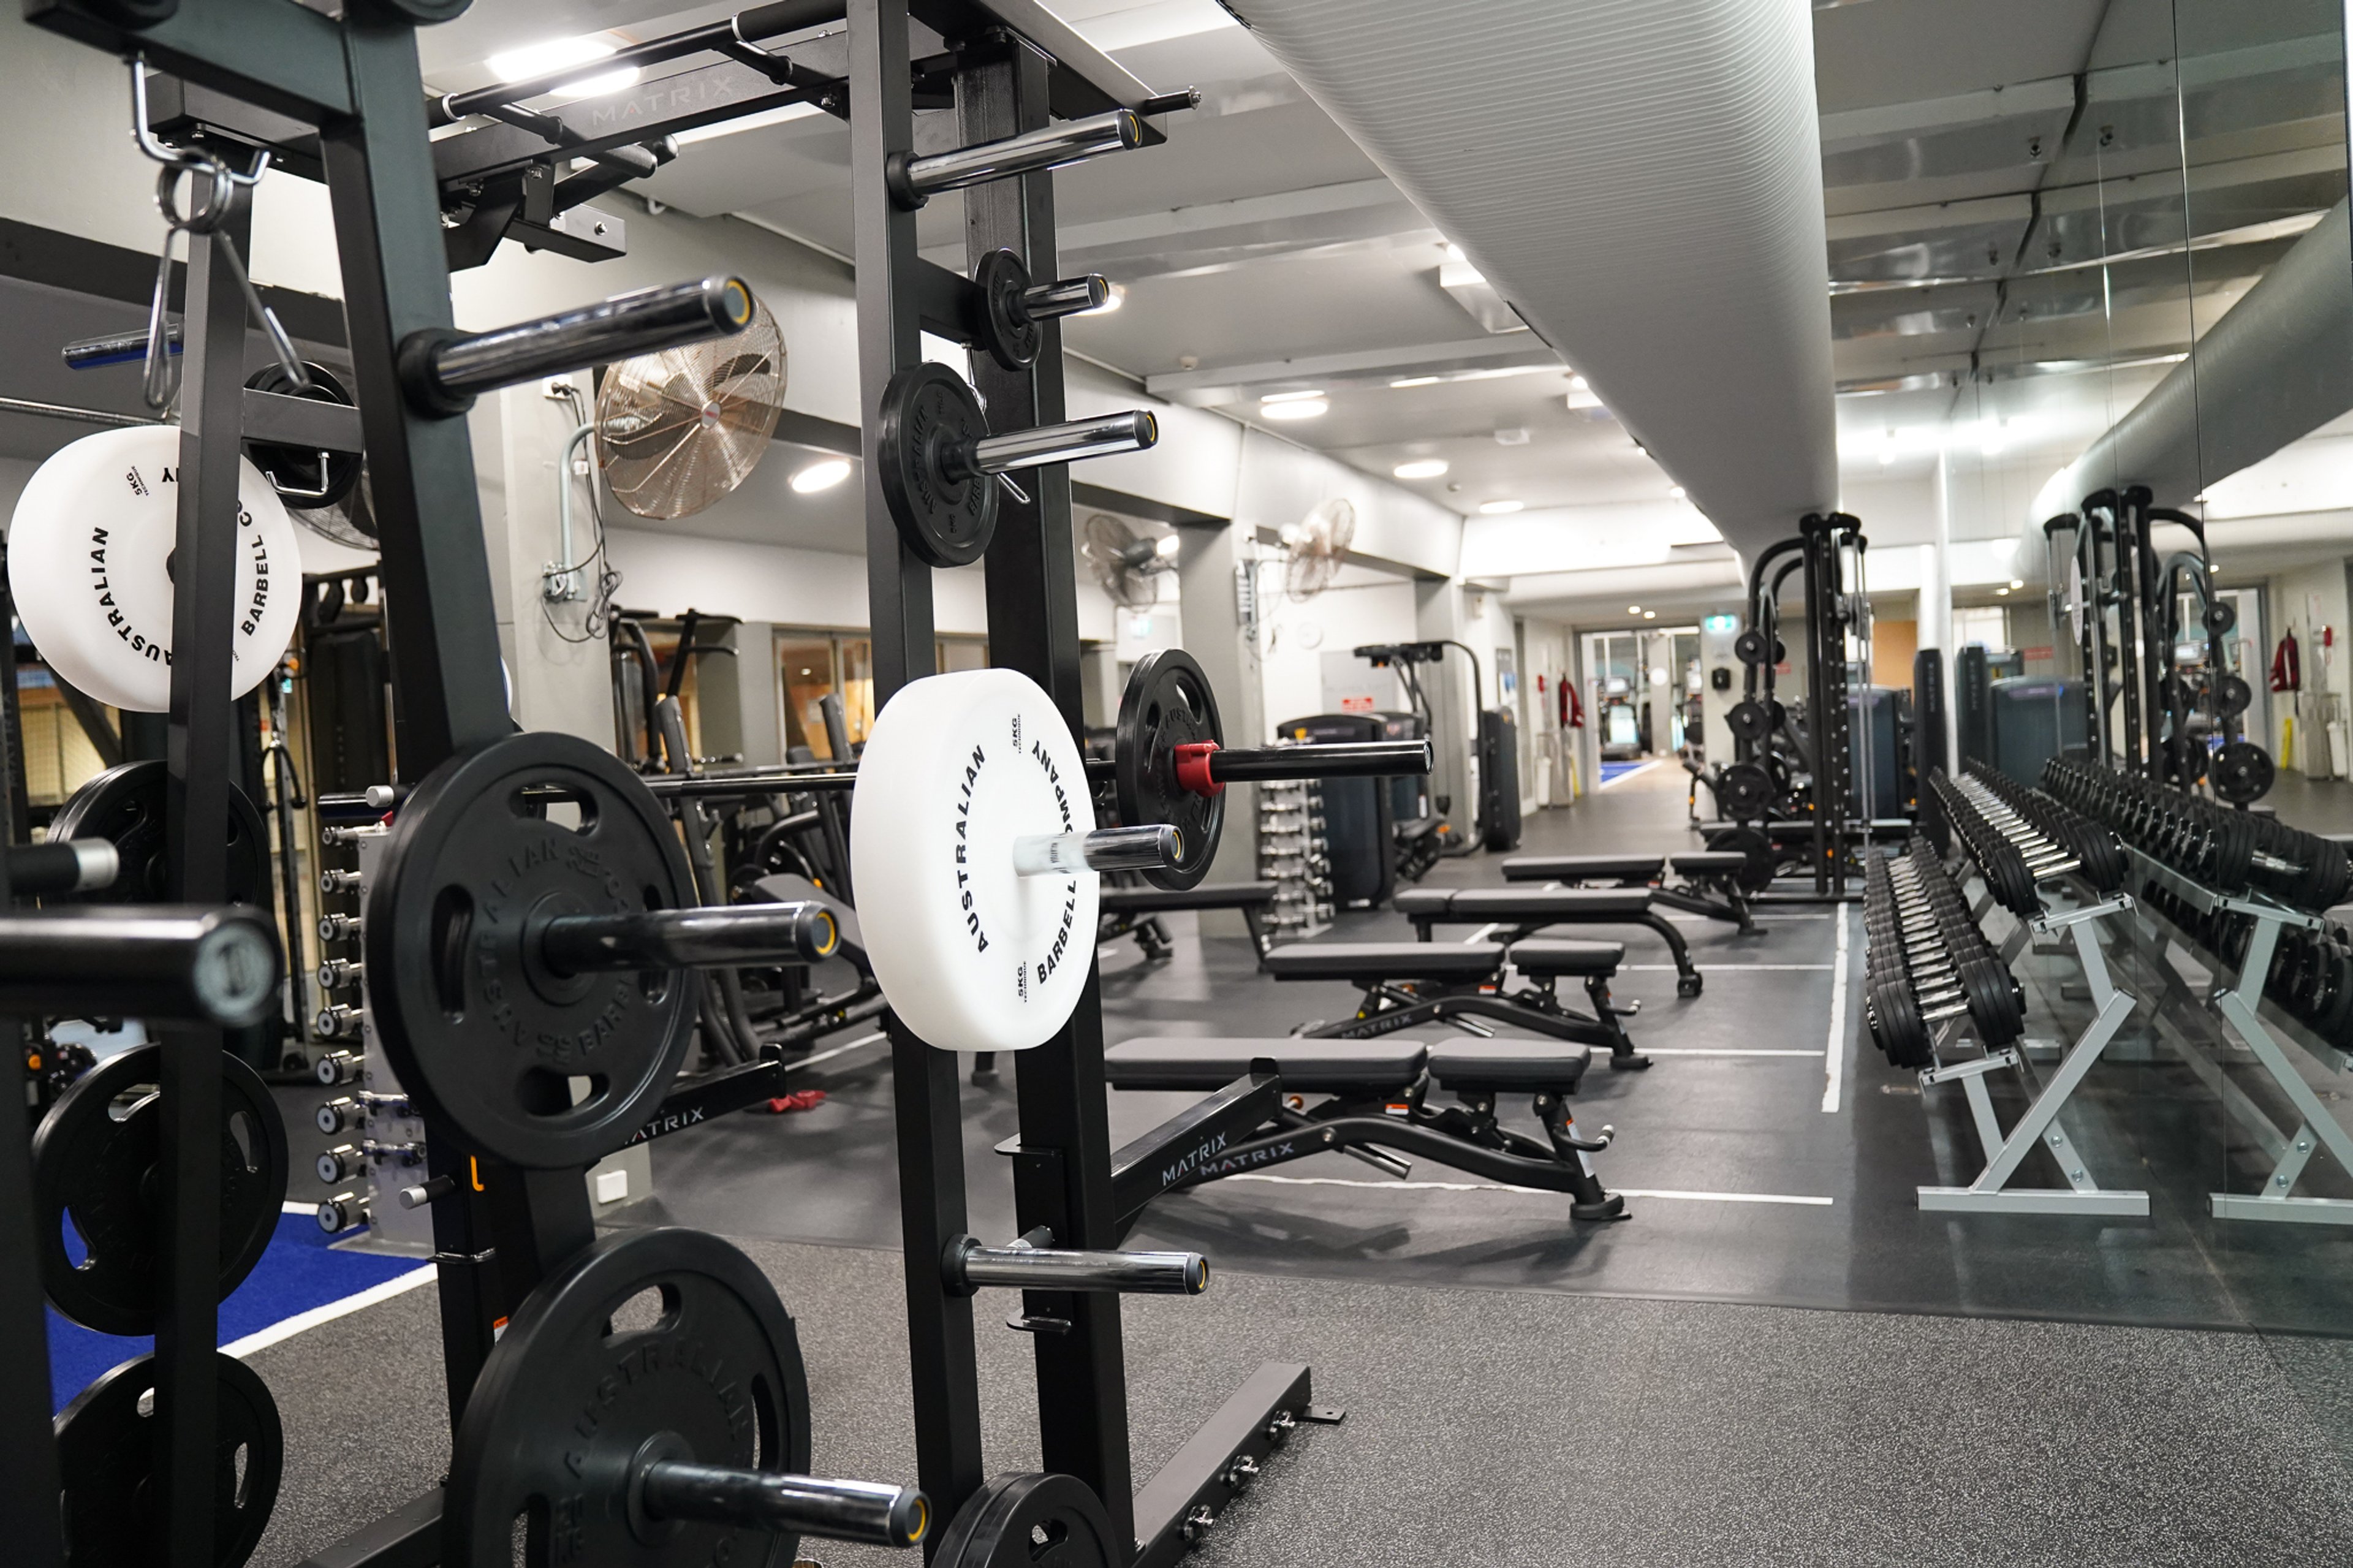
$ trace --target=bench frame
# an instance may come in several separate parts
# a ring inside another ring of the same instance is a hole
[[[1569,916],[1552,916],[1510,924],[1473,915],[1459,915],[1451,911],[1409,914],[1419,942],[1434,942],[1434,929],[1440,924],[1493,926],[1506,947],[1553,927],[1582,929],[1640,924],[1658,933],[1665,943],[1677,972],[1677,996],[1690,999],[1703,994],[1704,976],[1692,961],[1685,939],[1664,917],[1652,910],[1590,919]],[[1651,898],[1659,899],[1659,891],[1651,889]]]
[[[1603,1188],[1590,1157],[1613,1141],[1610,1128],[1588,1140],[1577,1129],[1569,1102],[1575,1085],[1538,1090],[1457,1089],[1458,1105],[1430,1106],[1428,1097],[1436,1085],[1426,1068],[1406,1086],[1369,1083],[1332,1094],[1311,1109],[1295,1108],[1284,1094],[1276,1062],[1260,1058],[1247,1075],[1113,1153],[1113,1184],[1124,1237],[1152,1201],[1168,1193],[1327,1152],[1346,1152],[1399,1179],[1410,1174],[1410,1163],[1388,1151],[1414,1155],[1488,1180],[1569,1194],[1574,1218],[1598,1221],[1625,1218],[1624,1198]],[[1499,1094],[1526,1092],[1546,1135],[1543,1142],[1501,1125],[1495,1109]]]
[[[1506,883],[1541,882],[1546,886],[1647,889],[1657,902],[1680,910],[1733,923],[1741,934],[1754,934],[1756,928],[1746,893],[1740,889],[1736,873],[1687,873],[1675,864],[1672,853],[1661,856],[1663,867],[1682,880],[1680,885],[1670,885],[1663,878],[1656,881],[1628,877],[1513,878],[1505,862]]]
[[[1648,1068],[1651,1058],[1639,1054],[1617,1019],[1635,1014],[1640,1005],[1620,1006],[1609,999],[1608,974],[1582,977],[1595,1013],[1589,1016],[1563,1005],[1556,994],[1557,976],[1528,977],[1518,989],[1505,989],[1511,971],[1507,945],[1505,958],[1496,973],[1474,981],[1451,982],[1401,977],[1358,984],[1364,997],[1354,1018],[1313,1026],[1298,1032],[1314,1038],[1369,1038],[1430,1024],[1449,1024],[1472,1034],[1492,1034],[1476,1020],[1492,1019],[1554,1037],[1608,1050],[1613,1069]]]

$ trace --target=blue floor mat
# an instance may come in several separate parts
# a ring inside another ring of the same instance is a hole
[[[344,1299],[421,1267],[420,1259],[335,1249],[308,1211],[283,1215],[265,1253],[250,1275],[220,1306],[218,1343],[228,1344],[301,1313]],[[112,1366],[153,1350],[153,1337],[120,1337],[94,1332],[50,1310],[47,1315],[53,1407],[60,1409],[79,1391]]]
[[[1628,773],[1651,765],[1651,760],[1639,761],[1602,762],[1600,765],[1600,783],[1606,784]]]

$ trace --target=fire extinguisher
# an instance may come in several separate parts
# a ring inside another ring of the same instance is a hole
[[[1574,682],[1564,676],[1557,683],[1559,694],[1559,721],[1563,729],[1581,729],[1584,723],[1580,699]]]

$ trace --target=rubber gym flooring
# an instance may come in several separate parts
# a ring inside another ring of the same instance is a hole
[[[1645,1003],[1630,1031],[1657,1061],[1647,1073],[1593,1072],[1579,1100],[1580,1125],[1617,1127],[1602,1176],[1631,1195],[1625,1224],[1577,1226],[1561,1197],[1502,1189],[1421,1162],[1403,1184],[1335,1154],[1161,1202],[1135,1241],[1202,1249],[1219,1268],[1208,1297],[1127,1304],[1138,1480],[1261,1359],[1304,1359],[1348,1422],[1304,1435],[1197,1556],[1201,1563],[2341,1563],[2353,1552],[2353,1242],[2327,1226],[2219,1225],[2203,1213],[2208,1190],[2251,1180],[2206,1092],[2147,1037],[2147,999],[2070,1118],[2102,1181],[2150,1190],[2148,1220],[1923,1215],[1915,1185],[1967,1183],[1981,1162],[1957,1089],[1923,1092],[1860,1038],[1861,930],[1848,911],[1842,1007],[1838,910],[1783,907],[1751,938],[1699,919],[1681,923],[1708,979],[1703,997],[1678,1001],[1662,945],[1634,930],[1618,991]],[[805,1114],[737,1117],[655,1143],[656,1194],[608,1215],[618,1224],[688,1223],[744,1240],[802,1321],[822,1469],[895,1477],[912,1467],[896,1254],[898,1226],[887,1060],[872,1042],[815,1063],[797,1079],[829,1097]],[[292,1470],[259,1562],[289,1563],[435,1479],[445,1457],[430,1287],[401,1295],[252,1354],[286,1412]],[[1179,919],[1176,954],[1152,964],[1128,942],[1103,952],[1105,1033],[1270,1034],[1352,1007],[1350,988],[1268,981],[1240,939],[1200,939]],[[1525,852],[1686,847],[1682,778],[1671,764],[1626,775],[1577,807],[1528,818]],[[975,1231],[1011,1235],[1008,1182],[990,1146],[1015,1131],[1011,1076],[965,1095]],[[1031,1465],[1026,1346],[983,1321],[992,1469]],[[2073,1034],[2072,965],[2026,959],[2031,1034]],[[2282,790],[2282,816],[2327,829],[2353,819],[2353,785]],[[1113,1094],[1114,1142],[1155,1125],[1183,1097]],[[1432,881],[1496,883],[1491,859],[1446,864]],[[1335,936],[1409,933],[1395,916],[1355,916]],[[2353,1180],[2332,1166],[2299,1190],[2353,1196]],[[875,1555],[828,1544],[814,1554],[837,1566]]]

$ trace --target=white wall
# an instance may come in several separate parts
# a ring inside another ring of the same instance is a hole
[[[2298,698],[2281,693],[2272,697],[2272,734],[2256,738],[2285,766],[2309,772],[2312,754],[2307,727],[2318,721],[2320,705],[2312,699],[2324,692],[2335,695],[2339,718],[2353,714],[2353,658],[2348,658],[2348,612],[2346,563],[2333,559],[2273,577],[2265,595],[2268,638],[2275,645],[2282,634],[2292,632],[2299,645],[2302,692]],[[2295,715],[2296,738],[2293,748],[2282,748],[2283,720]],[[2248,678],[2259,681],[2268,668],[2271,648],[2265,647]],[[2335,647],[2324,647],[2324,627],[2333,634]],[[2332,771],[2340,776],[2348,771],[2341,758]]]
[[[660,533],[645,529],[614,527],[608,531],[608,548],[626,582],[623,596],[629,605],[674,615],[688,608],[801,627],[862,629],[868,626],[866,563],[863,557],[794,547]],[[978,566],[934,573],[936,624],[940,632],[978,634],[987,631],[984,567]]]
[[[1395,577],[1339,584],[1303,604],[1292,604],[1276,594],[1271,622],[1262,622],[1261,637],[1267,647],[1261,665],[1268,739],[1280,721],[1325,712],[1322,662],[1327,653],[1343,653],[1363,644],[1409,641],[1414,637],[1415,605],[1411,581]]]
[[[1720,535],[1695,509],[1677,500],[1554,508],[1495,517],[1475,516],[1464,521],[1459,574],[1467,579],[1507,578],[1524,574],[1658,564],[1668,561],[1675,546],[1720,542]]]

